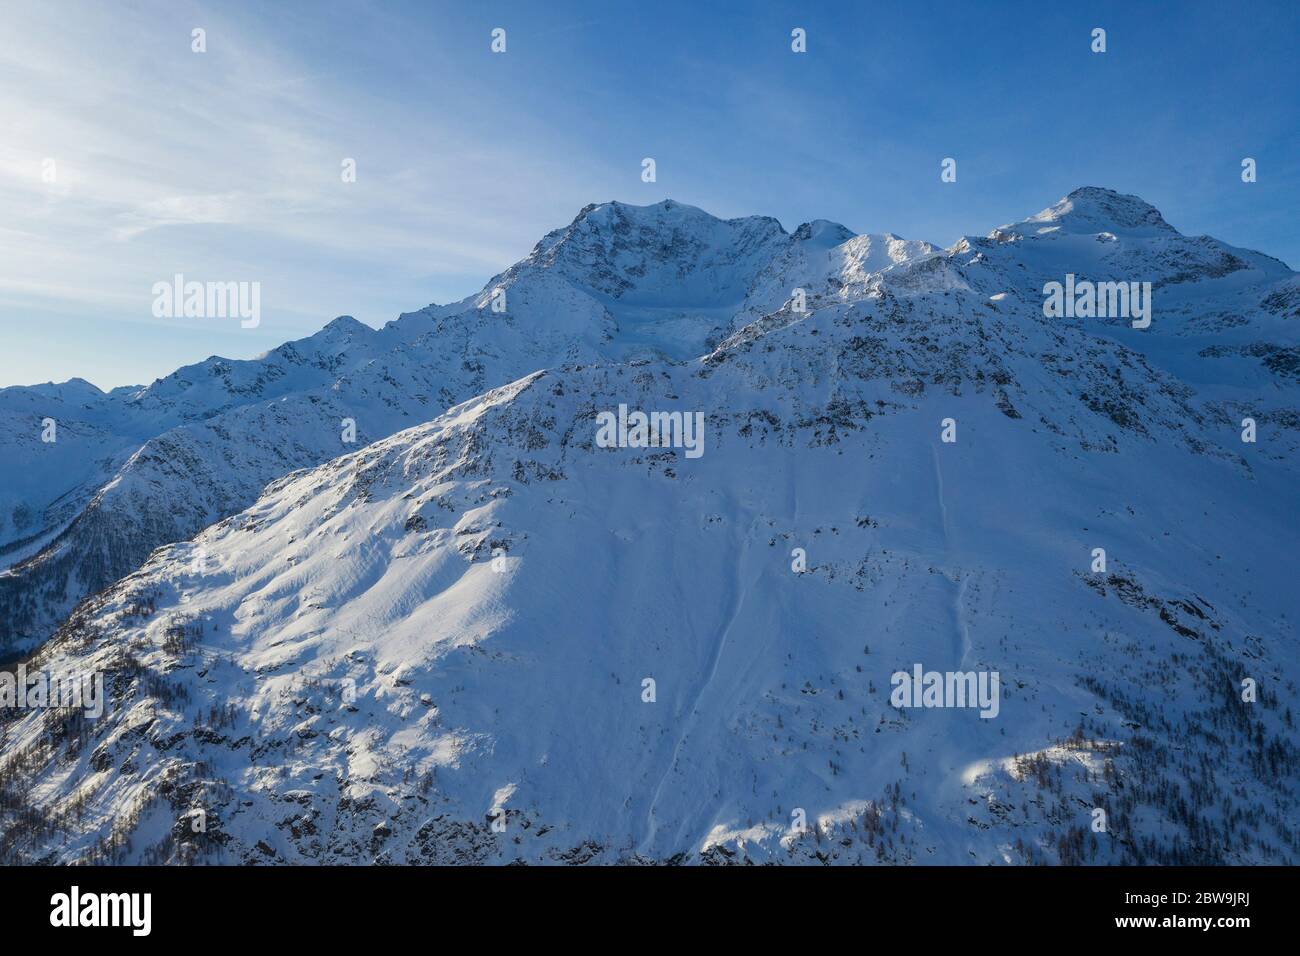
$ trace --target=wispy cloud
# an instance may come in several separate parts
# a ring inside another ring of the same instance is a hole
[[[171,196],[142,203],[138,207],[119,216],[124,223],[112,232],[116,239],[127,240],[148,230],[173,225],[220,224],[236,223],[243,220],[242,207],[248,198],[235,192],[217,195],[195,196]]]
[[[1043,207],[1077,185],[1098,183],[1141,194],[1179,225],[1295,260],[1295,92],[1289,80],[1294,12],[1278,12],[1273,23],[1193,4],[1176,36],[1139,11],[1114,11],[1112,30],[1133,51],[1161,44],[1162,57],[1110,55],[1100,64],[1074,44],[1072,16],[1028,3],[992,16],[954,2],[938,17],[904,5],[800,11],[811,41],[807,55],[791,54],[787,10],[664,0],[652,9],[586,1],[561,23],[546,6],[519,0],[480,7],[423,0],[282,0],[273,5],[150,0],[127,4],[9,0],[0,43],[0,335],[24,330],[27,353],[0,349],[0,384],[104,367],[103,382],[139,381],[170,370],[184,337],[185,361],[232,346],[249,355],[348,312],[376,325],[418,305],[466,296],[591,201],[654,202],[669,196],[723,215],[774,214],[789,227],[818,216],[943,243]],[[176,271],[204,279],[261,281],[263,325],[243,336],[151,317],[149,289]],[[60,315],[127,332],[106,352],[58,324]],[[1242,189],[1235,170],[1245,154],[1260,158],[1261,182]],[[939,184],[938,161],[957,156],[962,177],[956,189]],[[509,54],[491,54],[489,30],[509,27]],[[639,180],[644,156],[658,159],[658,183]],[[206,29],[207,53],[190,51],[194,28]],[[341,163],[356,160],[357,182],[342,182]],[[1090,128],[1086,149],[1064,148]]]
[[[549,160],[517,125],[499,136],[474,129],[475,102],[447,87],[439,102],[415,103],[374,85],[373,64],[340,62],[335,67],[302,46],[298,30],[278,35],[244,9],[156,3],[127,8],[88,3],[21,3],[6,10],[6,35],[0,42],[0,206],[9,211],[0,234],[0,254],[12,279],[0,284],[0,321],[13,322],[33,305],[85,313],[87,303],[100,302],[103,322],[124,320],[123,308],[148,316],[150,286],[174,270],[214,278],[255,278],[268,290],[269,335],[305,333],[384,286],[374,322],[437,298],[463,295],[526,252],[530,242],[558,223],[547,197],[555,191],[581,196],[583,173],[569,158]],[[332,10],[341,24],[351,17],[358,33],[400,29],[382,17],[362,16],[345,5]],[[191,29],[206,29],[207,53],[191,52]],[[343,160],[356,161],[356,183],[342,181]],[[399,79],[396,67],[381,78],[386,85]]]

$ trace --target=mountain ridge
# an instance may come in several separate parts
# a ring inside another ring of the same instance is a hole
[[[1295,531],[1296,387],[1285,360],[1296,333],[1287,293],[1294,278],[1222,246],[1166,233],[1129,209],[1137,231],[964,239],[948,250],[856,237],[810,256],[787,232],[762,264],[746,239],[692,261],[736,266],[723,298],[745,291],[719,336],[686,360],[653,352],[699,272],[656,300],[666,269],[715,234],[666,233],[639,245],[611,211],[608,236],[586,237],[566,253],[573,283],[519,263],[464,302],[410,314],[375,333],[423,359],[438,342],[486,366],[459,380],[472,396],[345,454],[278,475],[191,539],[167,542],[127,575],[79,604],[30,665],[105,673],[110,706],[98,722],[51,710],[7,715],[0,793],[16,810],[0,833],[0,854],[23,862],[426,863],[1270,863],[1300,858],[1289,816],[1300,780],[1293,714],[1295,600],[1280,555]],[[1044,315],[1041,282],[1065,272],[1161,282],[1152,326]],[[967,708],[901,709],[889,703],[892,674],[923,668],[1000,673],[1000,716],[988,721]],[[705,454],[692,460],[678,446],[602,447],[596,416],[618,407],[704,415]],[[564,359],[487,387],[519,325],[536,315]],[[1258,417],[1260,442],[1241,442],[1242,409]],[[162,449],[156,469],[185,460],[181,449]],[[1242,678],[1258,682],[1257,704],[1240,699]],[[258,405],[240,434],[267,427]],[[506,312],[491,312],[494,289],[505,289]]]
[[[1072,242],[1101,247],[1088,236],[1030,237],[1063,248],[1042,270],[1001,239],[964,238],[948,250],[886,234],[853,236],[833,246],[812,237],[837,239],[849,231],[827,220],[816,220],[788,233],[770,216],[722,220],[694,207],[668,200],[642,208],[614,202],[586,206],[568,227],[552,231],[524,258],[465,300],[408,313],[378,330],[339,316],[314,335],[283,344],[255,361],[212,358],[175,371],[114,404],[113,393],[100,394],[98,417],[81,423],[74,412],[45,408],[74,435],[85,429],[98,436],[95,455],[73,450],[52,473],[35,467],[48,450],[22,422],[38,410],[26,392],[0,389],[0,415],[11,422],[10,470],[0,476],[0,550],[11,569],[0,577],[0,647],[27,648],[39,643],[81,598],[137,567],[153,547],[182,538],[246,503],[276,475],[348,450],[338,438],[350,418],[363,440],[393,433],[474,394],[541,367],[578,362],[697,358],[757,320],[787,314],[794,288],[804,288],[810,308],[882,294],[926,295],[979,285],[998,295],[1010,270],[1059,277],[1063,258],[1089,265]],[[1101,270],[1123,267],[1126,256],[1170,281],[1261,272],[1273,299],[1300,314],[1300,292],[1293,275],[1224,245],[1145,228],[1105,245]],[[1086,186],[1026,222],[1104,210],[1129,223],[1164,222],[1158,211],[1134,197]],[[1294,346],[1234,335],[1214,339],[1224,365],[1257,359],[1270,369],[1290,369],[1300,360]],[[170,472],[149,442],[181,461],[200,462],[215,476],[172,490]],[[1205,363],[1188,345],[1175,357],[1145,348],[1147,358],[1180,375],[1189,362]],[[230,455],[231,435],[239,433],[256,455]],[[1038,292],[1013,273],[1012,289],[1027,302]],[[1224,394],[1217,413],[1235,415],[1241,396]],[[459,361],[439,355],[432,364],[412,355],[443,352],[450,346],[459,350]],[[1272,414],[1285,425],[1298,412],[1288,404]],[[1248,303],[1235,304],[1222,321],[1232,321]],[[506,311],[493,312],[493,296],[499,292]],[[41,503],[32,482],[48,487]],[[136,526],[139,534],[104,530]],[[1237,297],[1254,294],[1250,284]]]

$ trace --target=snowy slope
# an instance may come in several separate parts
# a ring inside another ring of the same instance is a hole
[[[569,227],[546,236],[529,257],[462,302],[407,314],[378,332],[344,315],[313,336],[280,347],[254,361],[212,358],[169,375],[144,389],[122,389],[105,396],[85,383],[56,386],[57,394],[31,389],[0,389],[0,417],[14,421],[7,440],[18,447],[0,471],[0,541],[12,542],[0,576],[0,655],[40,645],[78,601],[136,568],[156,546],[184,538],[251,503],[266,483],[292,470],[318,464],[353,448],[343,440],[345,418],[354,421],[359,444],[426,420],[462,400],[540,368],[567,362],[597,362],[637,356],[691,358],[710,348],[749,313],[778,307],[791,293],[769,269],[774,258],[802,262],[803,236],[787,234],[770,218],[720,220],[690,206],[667,201],[647,208],[611,203],[586,207]],[[39,423],[47,415],[60,423],[59,442],[40,443]],[[77,408],[60,394],[94,392]],[[825,249],[817,249],[817,268],[832,269]],[[857,262],[865,256],[853,250],[843,257]]]
[[[1192,388],[1206,413],[1235,424],[1248,415],[1272,432],[1272,440],[1257,450],[1279,460],[1293,457],[1300,420],[1300,276],[1273,257],[1227,245],[1208,236],[1184,237],[1166,223],[1158,211],[1138,198],[1088,186],[1026,221],[994,230],[987,239],[966,239],[955,248],[956,259],[967,266],[972,286],[993,295],[1004,292],[1031,307],[1042,302],[1043,283],[1062,280],[1067,271],[1090,281],[1151,281],[1154,313],[1149,329],[1134,330],[1124,318],[1062,319],[1113,336]]]
[[[1184,350],[1199,315],[1286,294],[1295,277],[1263,256],[1219,275],[1220,248],[1179,237],[1127,197],[1083,193],[1021,225],[941,251],[856,238],[796,251],[756,221],[724,232],[734,250],[694,256],[704,273],[726,259],[747,278],[704,282],[663,243],[657,266],[614,241],[586,243],[575,266],[544,241],[532,258],[496,280],[539,296],[598,300],[616,356],[554,363],[354,452],[274,481],[249,508],[151,556],[141,569],[81,606],[30,666],[103,671],[111,703],[98,721],[53,711],[7,712],[0,766],[5,858],[57,862],[886,862],[890,863],[1295,862],[1300,757],[1293,714],[1297,601],[1285,560],[1296,537],[1294,425],[1262,416],[1259,443],[1242,443],[1229,401],[1267,410],[1295,405],[1294,383],[1268,365]],[[1045,318],[1039,289],[1054,266],[1200,289],[1173,318],[1157,303],[1148,341],[1112,322]],[[645,304],[671,273],[728,308],[769,310],[687,362],[648,355],[677,322]],[[889,701],[891,674],[919,663],[929,670],[997,670],[1002,685],[995,719],[964,708],[898,710]],[[705,453],[597,446],[597,415],[617,407],[705,414]],[[1290,347],[1288,316],[1262,304],[1240,311],[1240,339]],[[384,330],[423,352],[458,312],[429,309]],[[771,263],[781,258],[822,299],[798,314]],[[856,262],[888,262],[835,290]],[[625,207],[610,212],[610,236],[625,236]],[[1241,701],[1242,679],[1258,682],[1258,702]],[[1093,572],[1093,548],[1107,550],[1107,572]],[[957,441],[940,441],[942,420],[954,419]],[[1097,807],[1107,812],[1107,832],[1090,830]]]
[[[129,415],[122,413],[119,399],[78,378],[64,383],[0,389],[0,567],[4,567],[39,549],[55,531],[66,525],[143,437],[132,429]],[[55,422],[53,432],[47,427],[47,418]]]

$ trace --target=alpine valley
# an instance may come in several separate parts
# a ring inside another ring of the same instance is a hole
[[[0,651],[32,672],[103,675],[103,716],[72,708],[0,708],[0,861],[51,863],[524,863],[1247,864],[1300,862],[1300,733],[1292,710],[1300,674],[1294,558],[1300,502],[1300,275],[1270,256],[1179,233],[1142,199],[1089,186],[1029,218],[943,248],[818,220],[788,232],[773,218],[718,219],[683,203],[589,205],[470,299],[405,314],[377,331],[347,316],[252,361],[211,358],[142,387],[103,392],[83,381],[0,390]],[[1044,313],[1044,288],[1069,281],[1148,283],[1149,327],[1119,316]],[[890,681],[897,672],[982,673],[996,707],[893,706]],[[702,422],[698,454],[672,440],[627,441],[634,412],[661,424]],[[620,441],[596,441],[600,416],[618,415]]]

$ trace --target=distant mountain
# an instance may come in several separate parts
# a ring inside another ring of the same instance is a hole
[[[339,325],[262,365],[231,363],[230,382],[330,379],[331,384],[267,395],[152,439],[100,494],[105,536],[182,502],[173,528],[228,514],[194,538],[158,548],[140,568],[79,605],[28,668],[105,674],[106,711],[3,710],[0,853],[6,860],[56,862],[1297,863],[1300,758],[1295,721],[1297,599],[1287,558],[1297,533],[1297,277],[1279,261],[1208,239],[1183,237],[1136,197],[1083,188],[1037,216],[945,250],[814,222],[787,234],[771,219],[718,220],[681,204],[591,206],[469,301],[406,315],[379,332]],[[1151,326],[1138,330],[1127,317],[1048,317],[1043,286],[1076,280],[1152,283]],[[994,708],[896,706],[894,675],[927,672],[997,676]],[[350,413],[373,443],[334,458],[339,417]],[[634,412],[654,412],[663,444],[625,447]],[[157,395],[162,405],[210,379],[189,371]],[[700,415],[702,444],[687,447],[684,429]],[[1242,442],[1243,417],[1254,418],[1258,441]],[[508,311],[491,312],[494,290],[505,289]],[[387,435],[426,409],[431,420]]]
[[[247,362],[211,358],[139,389],[120,389],[106,395],[84,382],[0,390],[1,440],[10,446],[0,465],[0,559],[10,566],[0,577],[0,656],[39,647],[78,602],[138,567],[155,547],[189,537],[207,525],[252,503],[267,482],[433,417],[451,405],[543,367],[644,357],[693,358],[736,329],[740,320],[780,306],[785,271],[831,281],[861,277],[866,259],[875,267],[931,248],[891,239],[890,250],[871,253],[872,237],[857,237],[839,250],[826,250],[821,223],[789,235],[771,218],[720,220],[689,206],[668,201],[647,208],[611,203],[585,208],[570,226],[545,236],[530,256],[463,301],[407,314],[377,332],[345,315],[315,334]],[[42,442],[42,422],[48,417],[57,423],[57,441]],[[344,442],[346,419],[355,423],[355,445]]]

